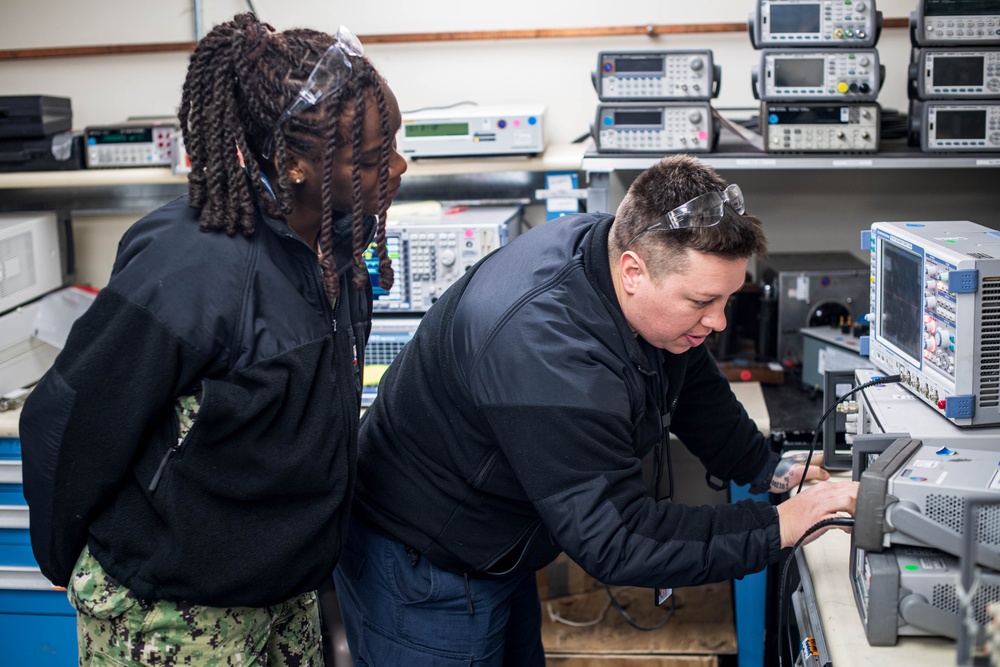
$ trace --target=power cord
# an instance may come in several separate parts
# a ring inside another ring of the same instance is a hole
[[[619,602],[609,585],[603,584],[609,598],[595,618],[585,621],[577,621],[565,618],[554,610],[550,602],[547,606],[547,613],[551,621],[579,628],[592,626],[601,623],[610,607],[614,606],[627,624],[638,631],[653,631],[663,627],[666,623],[670,621],[676,609],[676,603],[673,595],[670,596],[670,605],[664,619],[655,625],[651,626],[642,626],[635,622],[626,609],[624,605]]]
[[[786,591],[789,569],[797,551],[806,539],[819,530],[831,526],[853,526],[855,522],[854,518],[844,517],[835,517],[818,522],[809,528],[799,539],[791,549],[783,567],[780,580],[778,618],[779,629],[777,650],[779,667],[783,667],[783,662],[780,641],[780,628],[784,626],[790,655],[794,662],[795,652],[791,637],[791,631],[788,625],[787,619]]]
[[[872,386],[896,383],[900,382],[903,378],[899,375],[893,375],[891,376],[875,377],[871,380],[856,387],[834,400],[830,407],[821,417],[814,431],[808,454],[806,459],[802,477],[798,485],[796,493],[801,493],[814,451],[815,451],[825,421],[834,410],[846,399],[856,393]]]
[[[605,584],[605,588],[612,604],[618,611],[627,624],[638,631],[653,631],[662,627],[671,620],[675,610],[675,595],[670,595],[670,606],[664,619],[655,625],[651,626],[641,626],[634,621],[628,613],[624,606],[616,599],[609,585]]]

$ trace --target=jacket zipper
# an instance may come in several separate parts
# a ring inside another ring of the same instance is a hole
[[[162,459],[150,484],[149,489],[150,492],[155,491],[162,474],[171,456],[180,449],[184,441],[184,438],[178,437],[176,442],[166,453]]]
[[[499,449],[494,449],[489,456],[480,470],[472,481],[471,486],[476,489],[478,489],[483,480],[492,469],[494,467],[494,463],[499,453]]]
[[[182,438],[180,434],[181,429],[179,421],[179,417],[175,415],[173,421],[174,426],[177,432],[176,442],[170,447],[161,460],[148,488],[149,492],[154,492],[171,457],[180,450],[184,443],[191,437],[191,433],[194,432],[198,425],[198,420],[197,416],[185,435]],[[207,394],[204,383],[202,382],[198,400],[200,404],[204,404],[205,398]]]
[[[319,294],[322,295],[322,300],[329,304],[329,299],[326,290],[321,267],[315,253],[311,251],[315,261],[313,274],[319,289]],[[333,305],[332,310],[331,326],[333,332],[337,332],[337,317],[341,299],[338,295]],[[289,233],[288,238],[293,239],[298,239],[293,235]],[[299,239],[305,246],[305,242]],[[325,308],[323,312],[327,312]]]

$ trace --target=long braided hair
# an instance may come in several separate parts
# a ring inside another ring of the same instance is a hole
[[[323,162],[322,217],[319,239],[320,261],[325,288],[331,299],[339,295],[339,282],[333,249],[334,221],[332,167],[336,150],[352,145],[352,275],[354,288],[363,289],[369,280],[364,260],[365,245],[361,158],[366,102],[373,101],[377,106],[383,138],[378,167],[378,209],[375,238],[381,288],[390,290],[394,275],[386,249],[385,223],[390,159],[393,139],[385,94],[385,82],[366,58],[351,56],[352,74],[340,90],[323,97],[317,105],[290,118],[275,132],[278,118],[296,96],[319,58],[337,40],[329,34],[304,28],[278,33],[249,12],[214,27],[198,44],[191,57],[178,114],[192,168],[189,177],[189,205],[200,210],[200,229],[250,235],[255,232],[254,196],[270,216],[279,217],[292,213],[294,202],[287,170],[277,168],[272,198],[264,184],[259,156],[262,148],[273,134],[273,158],[278,165],[286,164],[290,152]],[[350,127],[341,121],[351,113]]]

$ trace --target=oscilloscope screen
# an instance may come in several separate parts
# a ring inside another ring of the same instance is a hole
[[[882,257],[879,302],[880,319],[878,329],[883,338],[918,363],[921,357],[922,327],[922,298],[923,294],[922,259],[920,255],[894,244],[882,241],[881,246]]]

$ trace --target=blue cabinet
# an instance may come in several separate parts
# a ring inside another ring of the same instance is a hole
[[[734,589],[739,667],[763,667],[766,635],[765,623],[766,619],[767,569],[734,581]],[[750,498],[760,500],[761,496],[752,496],[749,492],[749,486],[730,484],[730,501],[735,502]]]
[[[29,665],[33,667],[74,667],[78,664],[75,611],[69,603],[64,590],[55,588],[41,573],[32,555],[29,539],[27,507],[21,486],[20,443],[17,438],[0,438],[0,656],[4,665]]]

